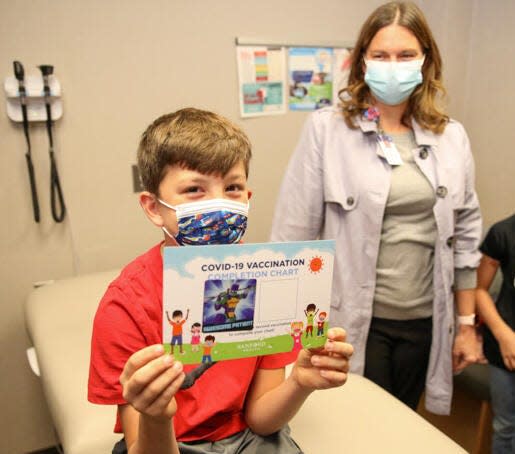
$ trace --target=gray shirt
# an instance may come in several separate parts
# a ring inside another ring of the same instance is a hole
[[[377,265],[376,282],[373,312],[374,316],[388,319],[403,320],[430,317],[432,314],[434,253],[437,231],[433,210],[436,199],[435,193],[430,183],[414,161],[413,152],[417,147],[413,132],[391,135],[404,164],[392,168],[390,189],[386,203],[382,227]]]

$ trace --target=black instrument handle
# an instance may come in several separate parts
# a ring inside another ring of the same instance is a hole
[[[25,154],[26,158],[29,176],[30,185],[32,200],[34,219],[36,223],[40,223],[40,210],[37,192],[33,163],[32,162],[31,155],[28,153]]]
[[[49,143],[50,148],[53,149],[53,138],[52,129],[51,106],[49,101],[48,98],[45,102],[46,116],[46,126]]]
[[[24,69],[22,63],[18,61],[14,61],[13,63],[13,67],[16,79],[20,82],[23,82],[24,80]]]
[[[51,169],[51,173],[50,177],[51,181],[51,205],[52,215],[55,222],[60,223],[64,220],[66,213],[66,208],[63,194],[60,182],[56,164],[54,157],[54,153],[52,150],[50,153]]]

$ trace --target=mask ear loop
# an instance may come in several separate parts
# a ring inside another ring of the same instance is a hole
[[[169,204],[160,199],[161,198],[156,198],[159,203],[166,207],[171,209],[175,211],[177,211],[176,207]]]
[[[181,245],[175,236],[170,233],[167,228],[163,225],[161,228],[166,235],[176,243],[176,244]],[[165,202],[159,198],[156,197],[156,200],[160,203],[166,207],[171,209],[177,212],[176,207],[175,207]]]
[[[175,237],[169,232],[165,226],[162,226],[161,228],[164,232],[167,235],[171,238],[175,240],[176,241]]]
[[[178,246],[183,246],[183,243],[179,242],[176,237],[171,234],[165,226],[162,226],[161,228],[166,235]]]

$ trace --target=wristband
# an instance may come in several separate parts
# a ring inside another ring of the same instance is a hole
[[[472,314],[468,315],[458,315],[457,319],[459,325],[465,325],[474,326],[475,322],[475,314]]]

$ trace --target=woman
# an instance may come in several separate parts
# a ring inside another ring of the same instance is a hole
[[[480,256],[477,250],[481,227],[481,219],[474,187],[474,166],[467,136],[462,126],[443,113],[437,104],[443,95],[440,54],[422,12],[413,3],[391,2],[374,11],[363,26],[353,52],[348,87],[340,92],[341,108],[327,108],[313,113],[308,120],[282,183],[272,229],[272,241],[335,238],[337,244],[330,323],[346,327],[350,341],[355,347],[353,369],[379,384],[414,409],[426,385],[426,408],[436,413],[449,414],[452,394],[452,373],[479,359],[474,327],[474,300],[475,272]],[[459,323],[455,330],[455,299]]]

